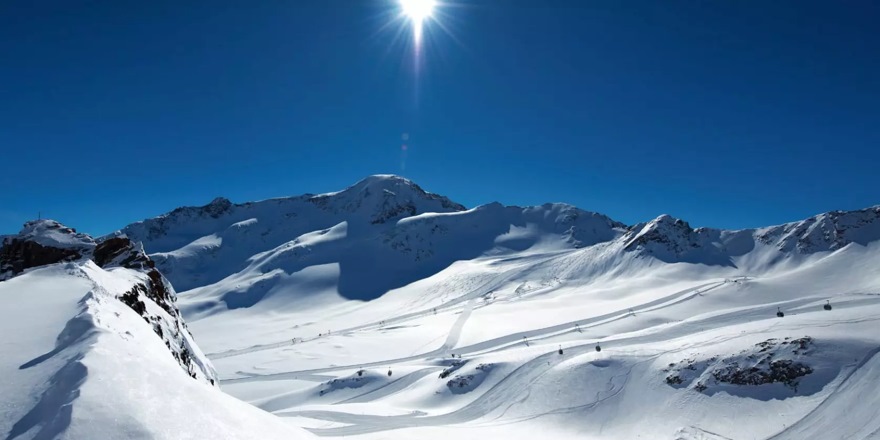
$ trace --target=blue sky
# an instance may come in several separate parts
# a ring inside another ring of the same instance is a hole
[[[237,202],[337,190],[371,174],[394,172],[470,207],[493,201],[521,205],[563,201],[633,224],[667,212],[699,226],[736,228],[775,224],[835,209],[855,209],[879,204],[880,122],[880,3],[868,0],[751,2],[532,0],[448,0],[428,28],[419,71],[415,70],[410,34],[401,34],[394,0],[198,1],[11,1],[0,4],[0,233],[12,233],[39,211],[78,229],[99,235],[183,205],[201,205],[220,195]],[[401,152],[402,133],[409,133],[405,162]]]

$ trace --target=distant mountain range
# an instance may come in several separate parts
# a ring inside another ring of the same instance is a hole
[[[612,260],[643,257],[665,263],[688,263],[737,268],[753,273],[768,270],[779,264],[796,263],[801,256],[840,249],[852,243],[863,245],[880,238],[880,206],[854,211],[834,211],[784,225],[734,231],[706,228],[692,228],[686,221],[663,215],[644,223],[626,225],[603,215],[560,203],[522,208],[494,203],[469,209],[442,196],[427,192],[411,181],[394,175],[378,175],[367,178],[339,192],[235,204],[221,197],[202,207],[186,207],[124,227],[121,233],[142,244],[158,267],[180,292],[210,286],[227,278],[237,285],[218,297],[228,308],[246,307],[255,303],[281,279],[306,267],[339,262],[343,269],[338,284],[339,293],[349,299],[370,299],[444,269],[455,261],[472,259],[487,254],[509,254],[538,249],[575,252],[601,252],[595,259],[608,271],[621,270]]]

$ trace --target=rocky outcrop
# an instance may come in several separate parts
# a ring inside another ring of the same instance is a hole
[[[747,386],[756,386],[780,383],[796,393],[802,377],[813,373],[813,368],[805,362],[811,354],[814,346],[813,338],[806,336],[801,338],[787,337],[781,340],[773,338],[756,344],[752,347],[737,354],[721,358],[716,356],[706,359],[689,358],[670,365],[662,371],[668,374],[665,380],[668,385],[678,388],[690,387],[699,392],[713,391],[717,387],[726,385]]]
[[[0,245],[0,281],[13,277],[30,268],[67,261],[74,261],[90,254],[96,245],[92,238],[84,234],[77,233],[74,229],[66,227],[55,221],[49,220],[39,220],[26,223],[20,234],[5,237]]]
[[[880,205],[870,208],[853,211],[834,211],[818,215],[801,221],[774,227],[760,229],[756,231],[756,239],[762,243],[775,246],[782,252],[797,252],[803,254],[825,251],[832,251],[842,248],[851,243],[855,243],[863,245],[880,238]]]
[[[97,244],[92,256],[95,263],[102,267],[108,267],[116,266],[139,270],[152,269],[156,266],[154,263],[145,253],[142,246],[134,243],[128,238],[124,236],[116,236],[107,238]]]
[[[77,250],[56,248],[44,246],[34,242],[12,239],[8,239],[0,249],[0,281],[21,273],[27,269],[65,261],[79,260],[82,256]]]
[[[29,269],[58,263],[90,259],[103,269],[123,268],[137,271],[143,281],[135,284],[127,291],[116,297],[141,316],[164,342],[172,356],[191,377],[213,384],[217,381],[215,374],[206,360],[195,357],[193,343],[176,303],[176,295],[170,284],[156,268],[154,262],[148,257],[139,243],[134,243],[126,236],[118,234],[97,241],[85,234],[81,234],[52,220],[40,220],[27,223],[18,235],[5,237],[0,248],[0,281],[11,278]]]
[[[667,215],[663,215],[647,223],[634,226],[624,238],[626,241],[625,250],[633,250],[638,247],[649,248],[653,245],[680,256],[692,248],[699,247],[698,239],[694,231],[687,222]]]

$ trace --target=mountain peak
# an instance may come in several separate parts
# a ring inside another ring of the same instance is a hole
[[[358,182],[353,186],[366,185],[381,184],[385,183],[404,184],[408,184],[413,185],[412,181],[401,176],[392,174],[376,174],[365,177]]]
[[[340,213],[344,212],[352,214],[357,213],[368,216],[371,224],[384,223],[389,220],[403,216],[411,216],[427,212],[448,212],[465,211],[465,207],[443,196],[427,192],[410,180],[396,175],[371,175],[341,191],[313,196],[308,200],[323,210]]]
[[[648,222],[633,226],[626,238],[625,249],[630,250],[642,248],[651,253],[657,253],[661,248],[665,252],[671,252],[679,256],[690,248],[697,247],[697,238],[693,230],[688,223],[667,214],[663,214]]]
[[[62,248],[69,249],[83,249],[95,247],[95,242],[89,235],[76,232],[76,230],[68,227],[57,221],[50,219],[40,219],[26,222],[17,236],[11,236],[6,238],[30,241],[46,247]]]
[[[647,226],[654,228],[661,227],[665,225],[680,227],[685,227],[690,228],[689,224],[685,221],[681,219],[672,216],[668,214],[662,214],[657,217],[649,222],[648,222]]]

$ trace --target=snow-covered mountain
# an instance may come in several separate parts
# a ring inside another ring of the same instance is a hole
[[[835,211],[784,225],[733,231],[694,227],[667,214],[633,226],[562,203],[519,208],[495,203],[468,209],[398,176],[372,176],[340,192],[235,204],[221,197],[202,207],[179,208],[96,241],[54,223],[30,223],[0,251],[0,302],[24,286],[38,293],[45,278],[53,294],[82,281],[85,290],[70,289],[69,299],[92,295],[76,304],[91,315],[99,338],[88,347],[60,341],[61,353],[83,353],[89,373],[74,406],[74,427],[93,411],[100,416],[113,413],[90,396],[110,395],[146,427],[149,416],[128,407],[131,396],[104,384],[116,367],[92,371],[122,353],[155,370],[162,351],[161,374],[185,391],[181,403],[199,409],[195,419],[229,421],[211,438],[302,436],[299,426],[323,437],[374,439],[522,438],[601,439],[880,439],[880,400],[873,391],[880,369],[880,206],[854,211]],[[139,300],[149,313],[191,329],[206,352],[194,381],[175,353],[139,315]],[[172,284],[182,293],[170,312],[159,305],[150,272],[165,275],[171,283],[161,283],[174,300]],[[19,317],[39,323],[41,298],[27,315],[9,305],[7,332],[23,326]],[[53,365],[20,390],[57,389]],[[39,355],[28,354],[1,365],[9,376],[27,378],[18,368]],[[34,416],[9,413],[4,418],[20,434]],[[243,405],[210,386],[212,363],[222,390],[275,416]],[[52,305],[60,317],[77,316],[76,310]],[[114,312],[91,303],[93,295]]]
[[[325,230],[344,222],[350,225],[349,233],[358,237],[391,227],[402,218],[430,212],[451,212],[464,211],[463,207],[443,197],[426,192],[410,181],[392,176],[373,176],[337,193],[267,200],[261,202],[234,204],[221,197],[202,207],[179,208],[165,215],[127,226],[121,231],[126,235],[145,244],[157,265],[179,290],[185,290],[215,282],[247,266],[247,258],[290,242],[303,234]]]
[[[664,214],[646,223],[628,226],[602,215],[559,203],[523,208],[494,203],[468,210],[446,198],[426,192],[411,181],[394,175],[372,176],[340,192],[238,204],[220,198],[201,208],[179,208],[165,215],[128,226],[121,232],[143,243],[160,270],[181,290],[192,291],[188,303],[196,303],[200,313],[254,306],[268,296],[307,294],[315,289],[297,286],[301,274],[334,264],[338,273],[305,276],[308,283],[332,284],[337,293],[347,299],[375,299],[388,292],[441,272],[454,263],[486,256],[515,256],[524,252],[555,252],[592,255],[572,273],[594,276],[638,272],[639,268],[661,263],[688,263],[732,269],[731,274],[746,273],[755,274],[799,264],[806,256],[841,249],[852,243],[865,245],[880,238],[880,206],[859,211],[826,213],[800,222],[759,229],[731,231],[691,227],[687,222]]]
[[[0,397],[0,431],[7,439],[224,438],[231,433],[234,438],[296,438],[308,435],[289,428],[272,417],[218,391],[216,371],[194,341],[178,309],[175,292],[140,247],[121,235],[97,240],[51,220],[28,222],[18,235],[5,236],[0,247],[0,334],[4,334],[0,347]]]

